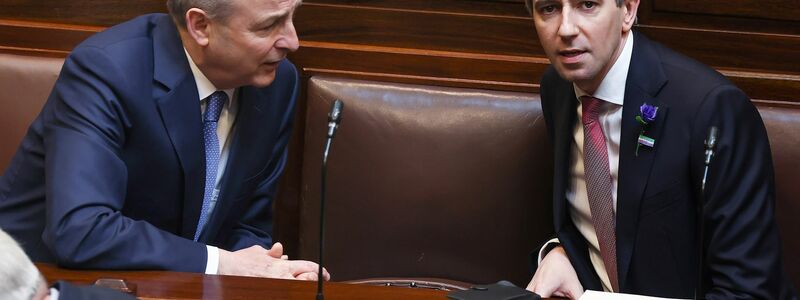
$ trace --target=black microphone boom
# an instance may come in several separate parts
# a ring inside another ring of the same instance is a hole
[[[708,131],[707,137],[704,143],[705,147],[704,158],[704,171],[701,186],[701,197],[697,202],[697,211],[698,235],[697,244],[698,266],[697,274],[698,278],[697,285],[695,292],[695,299],[705,299],[703,294],[704,290],[704,246],[704,205],[706,198],[706,184],[710,165],[716,150],[717,142],[717,138],[719,130],[716,126],[711,126]]]
[[[328,126],[326,143],[324,148],[322,165],[321,170],[321,186],[320,209],[320,221],[319,256],[318,283],[318,289],[316,299],[319,300],[323,300],[324,298],[322,286],[323,286],[323,248],[324,242],[324,210],[326,185],[327,163],[330,147],[336,131],[341,120],[341,116],[343,109],[343,102],[340,100],[334,100],[331,110],[328,116]]]

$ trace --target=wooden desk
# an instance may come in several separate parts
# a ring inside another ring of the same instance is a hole
[[[36,264],[50,284],[58,279],[80,284],[92,284],[97,278],[118,278],[137,285],[137,297],[144,299],[302,299],[313,300],[316,296],[316,282],[215,275],[161,271],[82,271],[62,269],[51,265]],[[326,282],[324,287],[325,299],[399,299],[435,299],[439,300],[446,299],[446,292],[436,290],[373,286]]]

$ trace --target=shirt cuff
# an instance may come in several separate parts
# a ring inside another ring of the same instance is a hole
[[[210,245],[206,245],[208,254],[207,257],[207,262],[205,270],[205,274],[215,275],[218,273],[219,261],[219,249]]]
[[[543,247],[540,249],[537,262],[537,266],[541,264],[541,262],[545,255],[551,251],[551,250],[561,244],[558,238],[553,238],[545,243]]]

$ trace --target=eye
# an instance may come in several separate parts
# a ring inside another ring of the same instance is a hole
[[[539,13],[545,15],[547,15],[552,14],[556,12],[558,8],[556,5],[551,5],[553,4],[550,5],[542,6],[538,8]]]
[[[272,22],[268,23],[263,23],[257,24],[251,27],[250,31],[261,34],[262,33],[267,33],[271,31],[272,31],[276,24],[275,22]]]
[[[596,7],[598,3],[589,1],[585,1],[580,3],[581,7],[585,9],[592,9]]]

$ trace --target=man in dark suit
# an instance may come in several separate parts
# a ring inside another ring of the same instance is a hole
[[[30,128],[0,183],[0,226],[20,241],[29,255],[36,261],[56,262],[65,267],[112,269],[153,269],[315,280],[317,265],[311,262],[286,260],[280,244],[273,245],[271,204],[284,166],[299,83],[296,68],[284,57],[300,45],[291,19],[301,0],[214,1],[168,0],[169,14],[144,15],[88,38],[68,56],[48,102]]]
[[[542,46],[552,64],[543,77],[541,84],[542,107],[555,154],[554,191],[554,221],[557,237],[539,251],[540,264],[527,288],[543,296],[559,295],[577,299],[586,289],[669,297],[692,298],[698,288],[699,296],[711,299],[785,299],[795,297],[782,268],[779,237],[774,217],[774,186],[771,156],[766,132],[758,112],[743,92],[718,73],[699,63],[674,52],[631,30],[639,4],[639,0],[595,1],[535,0],[528,2]],[[719,128],[716,150],[703,195],[704,141],[711,126]],[[698,204],[702,204],[702,214],[698,213]]]

